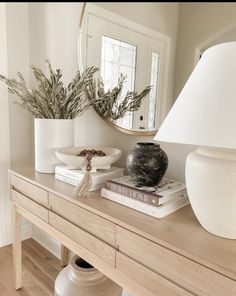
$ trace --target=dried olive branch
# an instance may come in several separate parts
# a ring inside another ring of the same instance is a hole
[[[15,102],[28,111],[36,118],[61,119],[72,119],[83,114],[89,107],[93,105],[93,100],[88,101],[85,92],[87,88],[93,81],[94,73],[99,69],[93,66],[88,68],[82,73],[78,72],[66,88],[61,80],[62,76],[62,70],[58,69],[54,71],[49,61],[46,60],[49,72],[49,78],[44,74],[41,69],[33,65],[31,67],[36,83],[34,88],[28,88],[21,73],[17,72],[17,79],[10,79],[3,75],[0,75],[0,81],[4,82],[8,87],[9,93],[15,95],[20,98],[20,102]]]
[[[107,119],[114,121],[125,116],[128,112],[137,111],[140,107],[142,103],[144,98],[148,95],[152,87],[148,86],[140,93],[133,91],[128,91],[123,99],[121,96],[122,90],[127,76],[121,74],[118,81],[118,85],[111,90],[105,92],[104,85],[103,81],[98,79],[97,82],[93,79],[89,85],[86,93],[89,99],[94,101],[93,105],[96,111],[101,115]]]

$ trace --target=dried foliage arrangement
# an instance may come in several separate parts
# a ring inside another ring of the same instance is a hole
[[[123,99],[121,96],[122,90],[127,76],[121,74],[117,86],[112,89],[105,92],[104,85],[102,81],[98,79],[97,82],[94,80],[90,81],[87,90],[87,95],[89,98],[89,100],[94,102],[93,105],[95,109],[99,114],[107,119],[114,121],[118,119],[123,117],[128,113],[133,111],[137,111],[140,107],[143,100],[149,93],[152,87],[148,86],[140,93],[133,91],[128,91]]]
[[[66,88],[61,80],[62,76],[62,71],[59,69],[53,70],[50,62],[46,60],[49,72],[49,78],[40,69],[32,65],[31,68],[36,81],[36,85],[33,89],[28,88],[22,74],[19,72],[17,73],[18,79],[9,79],[3,75],[0,75],[0,81],[3,81],[8,87],[9,93],[16,95],[20,98],[20,102],[17,102],[21,107],[29,111],[35,118],[58,119],[73,119],[78,116],[83,114],[89,107],[93,105],[93,101],[88,101],[85,95],[85,91],[88,86],[90,86],[93,81],[94,73],[99,69],[93,66],[88,68],[82,73],[78,72]]]
[[[10,79],[3,75],[0,75],[0,81],[4,82],[8,87],[9,93],[15,95],[20,98],[20,102],[15,102],[31,113],[35,118],[58,119],[73,119],[81,115],[91,106],[102,116],[109,120],[115,121],[120,118],[124,117],[128,113],[139,109],[143,100],[151,90],[151,86],[147,86],[140,94],[134,91],[128,91],[122,99],[121,95],[126,78],[127,77],[121,74],[117,86],[106,92],[104,88],[104,84],[102,80],[95,80],[94,75],[99,69],[94,66],[89,67],[82,72],[78,71],[66,88],[62,81],[62,70],[59,69],[53,70],[50,62],[46,60],[49,72],[49,77],[40,69],[32,64],[31,68],[36,82],[35,88],[28,88],[21,72],[17,72],[18,79]]]

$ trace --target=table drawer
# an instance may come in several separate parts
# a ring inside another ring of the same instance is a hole
[[[185,290],[169,281],[163,277],[147,268],[131,259],[117,251],[116,256],[116,268],[123,273],[143,287],[150,291],[151,295],[164,296],[193,296],[193,294]]]
[[[204,295],[231,296],[236,295],[236,285],[234,281],[208,268],[193,261],[162,246],[140,236],[119,226],[117,228],[117,243],[119,247],[119,251],[124,254],[171,281],[177,285],[196,295]]]
[[[16,176],[11,174],[10,179],[11,184],[13,187],[13,188],[31,199],[35,200],[38,203],[48,208],[49,207],[48,198],[48,192],[45,190],[22,179]]]
[[[49,196],[49,202],[52,211],[69,221],[92,234],[93,235],[107,243],[115,247],[116,247],[116,242],[115,233],[116,229],[115,224],[99,216],[68,201],[62,198],[50,193]]]
[[[69,222],[57,215],[51,212],[49,212],[49,224],[56,228],[58,230],[65,235],[69,237],[88,250],[106,262],[113,266],[115,266],[115,249],[109,245],[83,230],[77,226]]]
[[[11,197],[14,202],[31,212],[37,216],[41,219],[48,223],[48,210],[32,200],[20,193],[12,189],[11,190]]]

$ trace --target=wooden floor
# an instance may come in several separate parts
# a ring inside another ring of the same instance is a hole
[[[23,275],[23,288],[17,291],[14,289],[13,282],[13,275],[12,252],[12,246],[0,248],[0,296],[54,296],[54,282],[57,276],[61,269],[60,260],[56,258],[53,254],[48,251],[31,238],[22,242]],[[122,296],[133,296],[125,291],[124,290]]]
[[[24,287],[18,291],[14,291],[13,280],[13,274],[12,255],[11,246],[0,248],[0,296],[50,296],[54,295],[53,291],[55,278],[61,269],[60,265],[60,261],[53,255],[33,240],[29,239],[22,243],[23,249],[23,281]]]

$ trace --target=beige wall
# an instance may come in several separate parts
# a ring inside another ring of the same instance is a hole
[[[81,11],[82,3],[64,3],[52,2],[50,3],[29,3],[30,37],[30,62],[43,68],[45,66],[44,59],[49,58],[54,68],[55,67],[59,67],[63,69],[63,77],[66,84],[78,70],[77,55],[77,39],[79,20]]]
[[[193,3],[180,3],[179,20],[178,37],[176,55],[175,83],[174,90],[174,95],[176,98],[194,68],[195,62],[195,49],[202,46],[213,38],[217,38],[221,33],[236,27],[236,3],[222,3],[213,2],[203,3],[199,2],[197,3],[191,2]]]
[[[11,205],[9,197],[8,175],[7,171],[10,166],[33,165],[33,118],[25,111],[20,109],[17,105],[13,103],[14,98],[8,94],[6,86],[1,83],[0,88],[0,116],[1,136],[0,159],[0,178],[1,182],[0,187],[0,246],[11,243]],[[26,79],[28,78],[29,52],[29,45],[28,32],[29,28],[28,17],[28,3],[0,3],[0,73],[11,77],[15,77],[17,71],[21,71]],[[23,220],[23,229],[30,229],[29,225]]]
[[[178,9],[179,5],[176,1],[176,3],[146,2],[136,2],[135,5],[131,2],[126,3],[124,2],[97,2],[96,5],[120,15],[131,20],[141,24],[149,28],[170,36],[175,40],[177,32],[178,14]]]
[[[8,50],[7,54],[8,64],[8,73],[9,77],[16,77],[17,70],[21,72],[28,83],[29,81],[29,67],[30,63],[29,56],[29,28],[28,5],[27,3],[8,3],[6,6],[7,32],[7,46]],[[11,165],[14,166],[29,165],[33,165],[33,118],[27,111],[23,110],[12,101],[17,101],[18,98],[9,96],[10,118]]]
[[[0,191],[0,246],[7,244],[9,240],[9,236],[8,234],[11,226],[9,213],[10,209],[9,195],[8,184],[7,171],[10,165],[10,140],[9,113],[8,94],[6,85],[0,85],[0,129],[1,135],[0,158],[0,178],[1,182]],[[1,74],[8,75],[7,62],[7,38],[6,15],[6,7],[5,3],[0,3],[0,60],[0,64]]]

